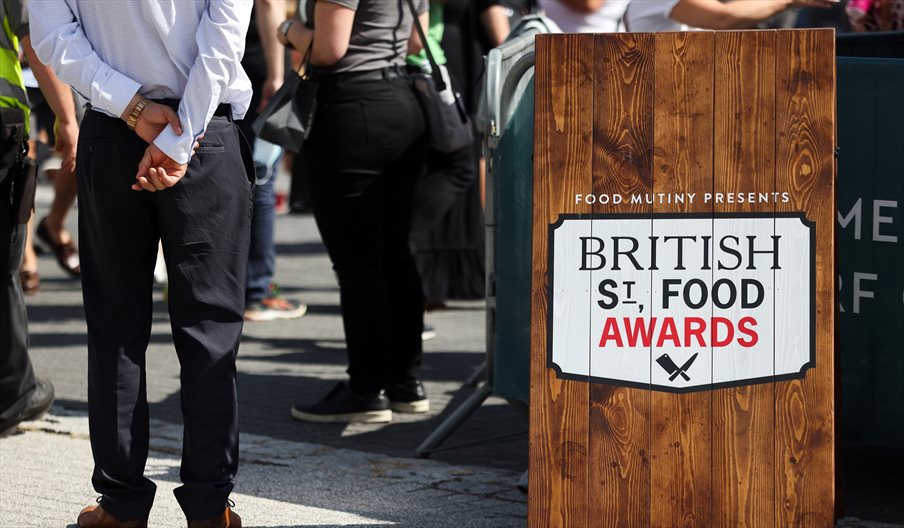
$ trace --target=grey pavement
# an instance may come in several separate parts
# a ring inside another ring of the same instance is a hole
[[[315,400],[329,390],[334,382],[345,377],[346,356],[336,280],[311,215],[278,215],[276,227],[278,261],[276,279],[286,297],[306,302],[309,312],[299,320],[246,324],[238,360],[241,431],[292,441],[302,441],[400,456],[412,456],[415,447],[437,426],[441,413],[447,413],[474,390],[462,387],[462,382],[483,362],[485,348],[484,311],[481,301],[454,302],[448,310],[428,313],[426,320],[438,330],[438,337],[425,343],[424,380],[434,409],[425,417],[399,415],[390,426],[304,424],[289,417],[291,404]],[[86,410],[86,331],[79,283],[65,277],[48,254],[40,257],[41,294],[28,298],[32,358],[37,372],[50,378],[56,386],[58,406],[72,410]],[[492,399],[449,441],[449,445],[475,442],[490,436],[519,435],[505,442],[435,454],[436,459],[458,464],[480,464],[517,471],[527,469],[527,418],[500,399]],[[154,320],[147,357],[148,395],[152,417],[174,423],[181,423],[179,400],[179,365],[174,351],[162,288],[155,289]],[[47,187],[41,187],[38,196],[39,219],[53,197]],[[76,231],[72,214],[71,231]]]
[[[435,461],[399,458],[308,443],[279,440],[251,434],[241,434],[241,468],[232,498],[247,527],[337,526],[386,526],[439,527],[446,526],[488,528],[524,525],[524,496],[512,488],[513,473],[503,470],[452,465]],[[77,512],[95,496],[90,484],[92,465],[85,413],[56,409],[44,419],[24,425],[24,432],[0,442],[0,525],[4,527],[62,528],[73,523]],[[153,420],[153,436],[146,474],[159,486],[150,522],[151,527],[184,527],[184,519],[171,491],[177,486],[182,433],[179,425]]]
[[[426,342],[423,375],[433,408],[427,416],[397,415],[390,425],[329,425],[301,423],[289,418],[290,405],[319,398],[337,380],[344,378],[345,355],[336,281],[311,216],[283,214],[277,218],[278,268],[276,278],[286,296],[309,304],[309,314],[296,321],[247,324],[237,365],[241,431],[241,462],[234,499],[247,527],[343,526],[468,527],[504,528],[526,526],[526,498],[515,486],[527,465],[527,418],[501,399],[491,398],[446,444],[456,448],[439,451],[429,460],[414,458],[414,449],[454,407],[474,391],[461,384],[482,361],[485,347],[484,310],[481,301],[455,302],[446,310],[428,313],[427,319],[440,333],[436,339]],[[79,282],[66,279],[48,254],[39,261],[43,280],[41,294],[28,298],[32,357],[37,373],[53,380],[58,396],[52,411],[41,420],[23,425],[19,433],[0,440],[0,528],[56,528],[72,525],[78,510],[96,497],[90,483],[92,465],[86,419],[86,334]],[[172,345],[162,289],[155,290],[153,333],[147,356],[148,391],[153,427],[147,474],[159,486],[150,526],[167,528],[185,525],[171,490],[177,486],[181,437],[179,402],[179,367]],[[900,526],[848,517],[838,526],[880,528]],[[49,204],[52,192],[43,184],[38,191],[38,218]],[[887,520],[855,501],[851,512],[865,519]],[[71,216],[69,229],[75,233],[75,215]]]
[[[500,399],[491,399],[448,442],[449,447],[503,435],[506,439],[436,453],[431,461],[414,458],[414,449],[455,405],[474,392],[461,384],[482,361],[485,341],[483,304],[475,301],[453,303],[448,310],[428,313],[427,320],[440,334],[425,344],[424,379],[433,409],[425,416],[397,415],[391,425],[304,424],[289,417],[290,405],[317,399],[345,375],[345,355],[336,281],[311,215],[280,215],[277,220],[278,267],[276,278],[286,296],[309,304],[308,314],[299,320],[247,324],[237,364],[240,401],[241,463],[234,499],[248,526],[351,526],[368,525],[484,527],[522,526],[526,517],[526,497],[515,487],[527,464],[527,418]],[[87,433],[86,333],[79,282],[65,278],[50,255],[40,256],[41,293],[28,299],[32,359],[37,373],[53,380],[58,398],[50,414],[41,421],[24,425],[21,433],[0,441],[0,528],[68,526],[77,512],[96,497],[90,485],[91,459]],[[148,474],[160,487],[151,521],[155,527],[181,526],[181,514],[170,490],[177,485],[180,447],[179,366],[172,344],[162,288],[155,289],[153,332],[147,356],[149,402],[154,423]],[[53,193],[44,184],[38,190],[38,218],[48,208]],[[45,517],[29,520],[38,504]],[[75,233],[75,213],[68,226]]]

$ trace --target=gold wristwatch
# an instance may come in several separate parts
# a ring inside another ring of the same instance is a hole
[[[148,103],[148,99],[141,99],[135,106],[129,115],[126,121],[128,128],[132,131],[134,131],[137,125],[138,120],[142,112]]]

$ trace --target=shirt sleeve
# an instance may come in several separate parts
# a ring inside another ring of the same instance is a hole
[[[26,0],[4,0],[9,28],[17,38],[22,39],[29,34],[29,27]]]
[[[115,116],[121,116],[131,100],[141,87],[140,83],[114,70],[97,55],[69,6],[65,0],[31,0],[30,28],[32,44],[39,59],[54,69],[58,77],[74,89],[93,106]]]
[[[632,0],[629,5],[625,14],[625,18],[628,31],[635,32],[675,31],[680,29],[681,24],[671,19],[671,12],[680,0]]]
[[[240,75],[241,64],[253,3],[245,0],[210,0],[208,8],[202,15],[196,37],[198,55],[190,70],[178,113],[184,134],[178,135],[168,126],[154,139],[154,144],[175,161],[185,164],[191,157],[194,143],[204,131],[220,103],[222,92]],[[241,115],[233,115],[237,120],[244,116],[244,110]]]

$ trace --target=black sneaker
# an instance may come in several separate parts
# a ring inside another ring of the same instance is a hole
[[[5,426],[0,433],[0,437],[5,436],[14,431],[17,425],[23,421],[35,420],[41,417],[51,406],[54,400],[54,388],[52,384],[49,380],[42,378],[36,378],[36,388],[29,394],[26,406],[19,416],[11,423]]]
[[[390,406],[393,411],[404,413],[425,413],[429,411],[430,405],[423,386],[419,380],[414,380],[406,383],[388,386],[385,391],[386,395],[390,402]]]
[[[55,394],[53,385],[48,379],[40,378],[36,378],[36,386],[29,397],[27,406],[23,414],[22,421],[27,421],[39,419],[53,404]]]
[[[364,396],[353,392],[347,382],[339,382],[324,398],[312,405],[302,406],[296,405],[292,407],[291,414],[293,418],[303,421],[323,423],[343,422],[354,423],[386,423],[391,421],[392,417],[389,401],[382,393],[374,396]]]

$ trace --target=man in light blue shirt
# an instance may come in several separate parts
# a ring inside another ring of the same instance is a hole
[[[232,120],[243,118],[252,94],[250,82],[240,65],[252,4],[249,0],[30,0],[31,36],[37,54],[90,103],[82,125],[77,160],[82,279],[88,332],[89,420],[95,467],[92,483],[101,496],[99,505],[86,507],[78,517],[79,527],[146,527],[156,486],[143,475],[148,449],[148,415],[145,358],[152,322],[152,278],[158,240],[162,240],[169,276],[169,310],[175,348],[181,364],[182,406],[185,429],[181,477],[183,485],[174,491],[191,527],[238,527],[242,522],[227,505],[238,463],[238,428],[234,365],[243,324],[245,268],[247,260],[250,200],[250,151]]]

